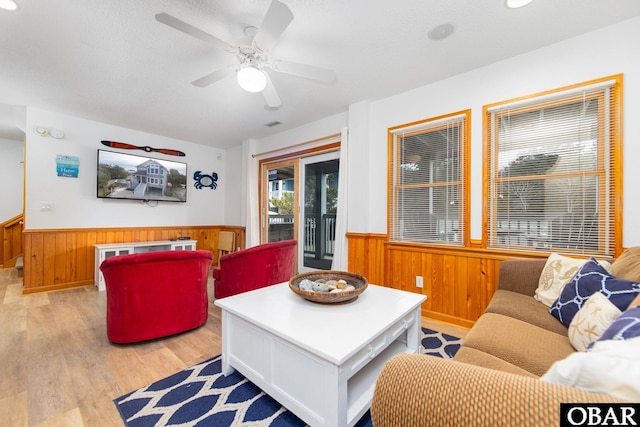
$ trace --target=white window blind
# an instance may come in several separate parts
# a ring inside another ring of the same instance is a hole
[[[466,167],[468,122],[469,112],[461,114],[455,114],[404,126],[390,130],[391,158],[390,236],[390,241],[463,246],[466,226]]]
[[[618,138],[618,81],[613,79],[572,89],[486,109],[489,160],[488,244],[489,248],[586,254],[614,255],[616,220],[615,214],[615,178],[616,174],[615,153],[620,145]]]

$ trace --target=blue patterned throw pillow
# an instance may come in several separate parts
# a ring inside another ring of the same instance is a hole
[[[640,292],[640,284],[611,276],[593,257],[592,258],[582,266],[571,280],[566,284],[557,300],[553,304],[549,312],[568,328],[573,318],[590,296],[597,292],[601,292],[613,304],[623,312],[631,302]]]
[[[631,338],[640,337],[640,305],[627,310],[618,316],[614,321],[602,334],[598,339],[590,344],[586,350],[590,350],[596,342],[608,340],[626,340]]]

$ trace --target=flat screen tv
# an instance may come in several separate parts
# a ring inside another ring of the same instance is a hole
[[[186,202],[187,163],[156,159],[141,155],[108,151],[99,149],[97,153],[97,198],[151,201]]]

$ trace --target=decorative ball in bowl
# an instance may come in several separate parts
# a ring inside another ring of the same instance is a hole
[[[368,282],[365,277],[355,273],[328,270],[330,271],[315,271],[298,274],[290,279],[289,286],[292,291],[307,300],[318,303],[329,304],[344,303],[353,301],[368,287]]]

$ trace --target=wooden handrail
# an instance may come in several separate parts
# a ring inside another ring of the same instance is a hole
[[[12,226],[20,223],[24,218],[24,214],[21,213],[10,219],[2,223],[2,228],[8,228]]]
[[[23,229],[23,222],[24,214],[22,213],[2,223],[0,230],[0,266],[3,268],[9,268],[14,266],[18,258],[23,255],[23,248],[24,242],[22,233]]]

